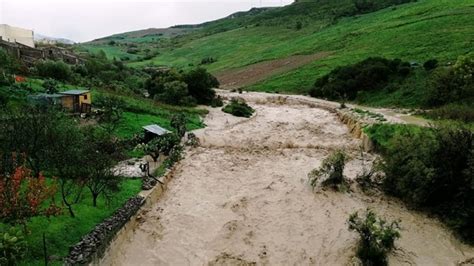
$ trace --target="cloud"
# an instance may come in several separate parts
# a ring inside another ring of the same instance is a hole
[[[0,0],[0,23],[32,29],[36,32],[50,36],[67,38],[76,41],[86,41],[116,33],[149,28],[162,28],[182,24],[196,24],[224,17],[238,11],[248,10],[253,7],[268,6],[279,6],[289,4],[293,0],[225,0],[215,1],[203,0],[181,1],[159,0],[143,0],[137,1],[123,0]]]

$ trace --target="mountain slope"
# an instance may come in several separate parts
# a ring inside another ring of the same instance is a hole
[[[215,74],[226,73],[233,69],[240,71],[244,67],[264,61],[287,58],[293,55],[327,53],[327,57],[308,63],[296,69],[288,69],[283,73],[279,72],[255,84],[247,84],[249,89],[263,91],[278,91],[304,93],[310,88],[316,79],[338,66],[356,62],[369,56],[382,56],[420,62],[433,57],[444,63],[454,61],[458,56],[472,51],[474,39],[474,6],[470,0],[447,1],[443,0],[428,0],[398,5],[373,12],[360,10],[354,7],[354,1],[320,1],[296,3],[286,7],[264,10],[255,14],[229,18],[205,24],[200,29],[173,39],[156,47],[159,52],[150,58],[130,63],[131,66],[164,65],[187,68],[199,65],[204,58],[211,57],[217,61],[203,65]],[[381,5],[372,7],[375,10],[397,3],[397,1],[373,1]],[[156,45],[156,42],[150,42],[149,46]]]

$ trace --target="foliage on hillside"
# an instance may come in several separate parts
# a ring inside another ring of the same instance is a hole
[[[404,200],[409,204],[432,212],[438,215],[461,236],[469,241],[474,241],[473,220],[474,222],[474,193],[473,189],[474,135],[473,128],[465,124],[450,123],[439,125],[429,129],[411,126],[395,125],[377,125],[370,127],[366,131],[381,152],[385,161],[382,167],[386,175],[382,185],[385,191]]]

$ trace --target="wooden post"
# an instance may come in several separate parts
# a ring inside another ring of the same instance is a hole
[[[48,264],[48,260],[49,262],[47,252],[46,239],[44,231],[43,233],[43,246],[44,258],[45,266],[49,265]]]

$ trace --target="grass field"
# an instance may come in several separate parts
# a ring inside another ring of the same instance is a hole
[[[421,63],[430,58],[436,58],[443,63],[454,62],[458,56],[471,52],[474,40],[474,26],[472,1],[466,0],[451,1],[441,0],[424,0],[387,8],[373,13],[341,18],[336,21],[331,21],[327,17],[315,15],[316,19],[306,19],[299,14],[289,14],[279,20],[275,17],[261,18],[257,24],[248,23],[239,27],[230,21],[221,22],[219,28],[214,24],[203,30],[205,34],[197,34],[177,38],[174,45],[163,48],[159,55],[149,60],[130,63],[131,66],[139,67],[149,65],[167,65],[182,68],[196,67],[204,57],[214,57],[217,62],[204,66],[214,73],[263,61],[282,58],[297,54],[310,54],[328,51],[332,52],[330,56],[285,73],[274,76],[248,87],[248,89],[258,91],[275,91],[301,94],[307,92],[316,79],[338,66],[354,63],[370,56],[383,56],[391,58],[400,58],[406,61],[417,61]],[[303,28],[297,31],[293,26],[296,20],[303,20]],[[312,15],[317,9],[307,11]],[[225,31],[226,27],[231,29]]]

